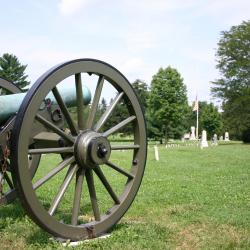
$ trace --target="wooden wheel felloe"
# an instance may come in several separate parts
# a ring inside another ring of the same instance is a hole
[[[127,79],[115,68],[101,61],[90,59],[80,59],[59,64],[41,76],[28,92],[17,114],[12,136],[12,153],[11,158],[14,166],[13,177],[18,188],[22,203],[29,216],[40,226],[53,235],[64,239],[79,240],[98,236],[104,233],[119,221],[134,200],[142,180],[146,161],[147,149],[146,131],[143,113],[137,97]],[[44,117],[41,108],[47,96],[51,90],[65,120],[64,127],[59,127]],[[76,105],[77,123],[73,118],[72,113],[63,101],[58,86],[67,86],[71,82],[76,88]],[[86,115],[82,90],[85,83],[82,79],[87,75],[96,85],[94,96],[88,115]],[[108,85],[117,91],[110,104],[102,114],[98,114],[98,107],[103,89]],[[32,181],[28,168],[27,155],[43,155],[42,160]],[[112,141],[112,135],[127,127],[131,129],[131,141],[124,144],[117,144]],[[106,127],[113,114],[121,103],[126,107],[127,116],[117,123]],[[44,127],[44,138],[45,146],[39,148],[34,142],[34,128],[38,123]],[[120,156],[117,150],[129,152],[130,158],[125,154],[124,159]],[[50,142],[52,137],[57,137],[58,144],[52,147]]]

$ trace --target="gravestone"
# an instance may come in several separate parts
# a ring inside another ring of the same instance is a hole
[[[223,141],[223,136],[220,136],[219,140],[222,141]]]
[[[208,147],[207,137],[207,133],[204,129],[202,132],[201,144],[200,145],[201,148]]]
[[[229,133],[227,132],[225,132],[225,141],[229,141]]]
[[[191,133],[190,140],[196,140],[195,135],[195,128],[193,125],[191,128]]]
[[[214,134],[214,135],[212,139],[212,144],[215,146],[219,145],[218,144],[218,139],[217,134]]]
[[[185,133],[183,137],[184,139],[185,140],[189,140],[190,138],[190,133]]]
[[[155,156],[155,160],[158,161],[159,161],[159,153],[157,145],[154,146]]]

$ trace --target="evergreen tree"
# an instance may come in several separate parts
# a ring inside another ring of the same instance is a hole
[[[1,77],[15,84],[19,87],[21,88],[24,87],[29,84],[29,81],[27,81],[27,77],[29,77],[25,74],[25,70],[27,66],[28,65],[23,65],[21,64],[16,56],[11,54],[5,53],[0,58],[0,77]]]

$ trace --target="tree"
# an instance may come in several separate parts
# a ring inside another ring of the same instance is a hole
[[[129,102],[127,102],[126,98],[121,98],[121,99],[115,108],[107,121],[106,121],[101,130],[103,132],[113,127],[130,116],[128,109]],[[128,124],[122,128],[118,131],[118,133],[123,134],[131,134],[133,130],[132,128],[132,124]],[[113,99],[111,98],[109,106],[113,101]],[[106,108],[104,109],[103,107],[103,111],[107,109]],[[106,102],[105,100],[105,104],[106,106]]]
[[[245,21],[237,26],[232,26],[229,31],[223,31],[221,34],[221,38],[218,44],[218,49],[216,54],[217,58],[217,67],[221,74],[221,78],[213,82],[214,86],[212,89],[212,94],[222,100],[223,116],[226,128],[228,129],[231,135],[237,138],[241,138],[243,131],[250,129],[250,56],[250,21]]]
[[[202,130],[206,130],[209,138],[211,138],[216,132],[216,134],[220,134],[222,133],[223,125],[222,114],[219,112],[217,107],[212,103],[209,104],[205,101],[199,101],[199,132],[198,134],[200,135]],[[185,122],[186,126],[186,131],[190,131],[191,126],[196,126],[196,118],[197,120],[196,112],[193,111],[191,106],[188,111],[187,114]]]
[[[250,88],[242,90],[242,93],[229,99],[223,103],[223,110],[224,108],[223,116],[223,120],[225,125],[225,129],[230,132],[231,136],[229,137],[233,137],[237,139],[243,139],[243,135],[244,131],[249,130],[250,130]]]
[[[214,134],[220,134],[222,131],[223,124],[221,115],[218,111],[217,107],[215,107],[213,103],[208,104],[205,102],[204,106],[203,106],[200,118],[200,124],[201,130],[206,130],[209,138],[212,138]]]
[[[138,79],[136,80],[134,80],[136,81],[132,83],[132,86],[135,91],[137,94],[140,100],[140,102],[143,108],[146,109],[147,107],[147,103],[149,95],[148,88],[147,84],[143,81]]]
[[[26,80],[28,76],[25,73],[25,72],[27,65],[23,65],[21,64],[16,56],[11,54],[5,53],[0,58],[0,77],[4,78],[7,80],[12,82],[21,88],[29,84],[30,82]]]
[[[164,68],[166,69],[160,68],[156,75],[154,75],[151,84],[151,88],[148,105],[149,113],[148,111],[150,125],[155,131],[157,137],[161,136],[165,136],[165,139],[172,138],[180,138],[183,134],[185,130],[184,119],[187,113],[188,109],[187,95],[187,91],[180,74],[177,70],[170,67]]]
[[[95,117],[95,123],[97,123],[101,117],[101,116],[105,111],[107,108],[107,103],[104,97],[103,99],[102,97],[101,102],[100,104],[99,102],[97,109]]]

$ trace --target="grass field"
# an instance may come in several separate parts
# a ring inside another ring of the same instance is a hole
[[[210,147],[202,150],[193,146],[189,147],[171,148],[160,147],[160,162],[155,162],[153,148],[150,144],[148,155],[148,161],[142,185],[134,203],[122,219],[113,229],[110,237],[104,240],[93,240],[73,249],[250,249],[250,145],[236,144],[227,144],[216,147]],[[0,249],[63,249],[61,244],[50,239],[51,236],[44,232],[31,221],[24,213],[18,201],[4,207],[0,207]],[[126,152],[115,152],[117,158],[126,159]]]

